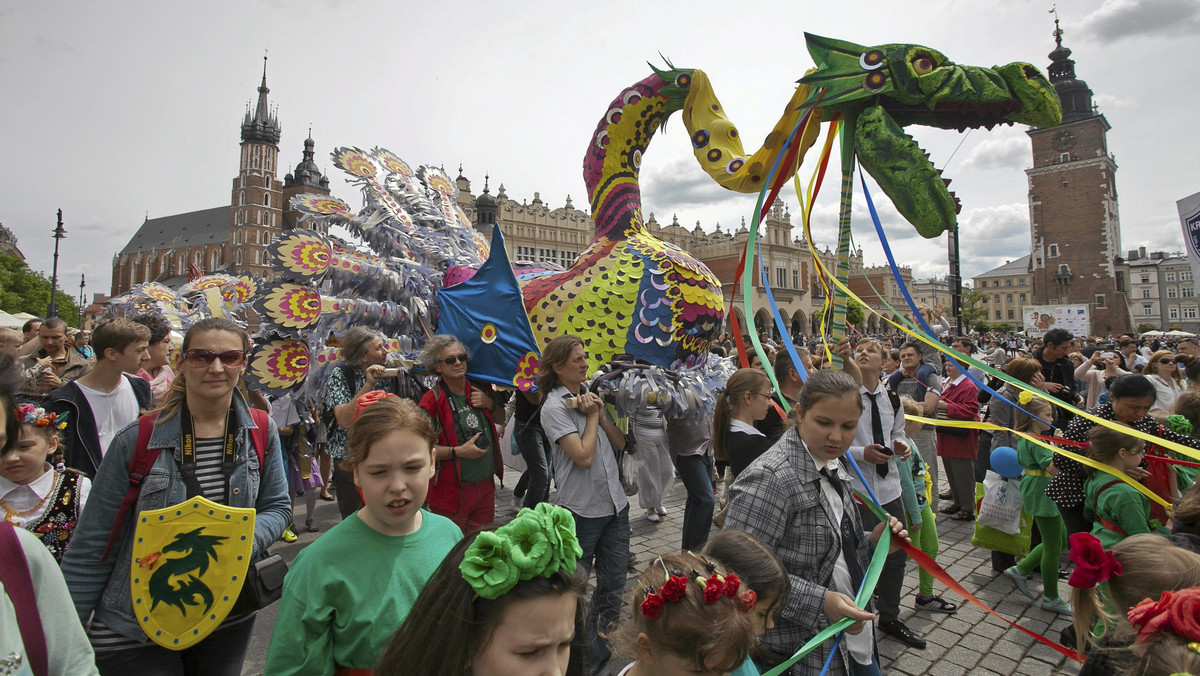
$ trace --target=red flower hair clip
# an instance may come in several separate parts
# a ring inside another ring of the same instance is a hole
[[[652,620],[657,619],[661,616],[664,606],[664,597],[655,591],[651,587],[647,587],[643,590],[646,595],[640,607],[641,613],[647,618]]]
[[[362,395],[357,399],[353,418],[357,419],[363,410],[369,406],[382,400],[391,397],[397,397],[397,395],[378,390],[374,390]]]
[[[1123,568],[1112,552],[1104,550],[1099,540],[1091,533],[1077,533],[1069,537],[1070,546],[1069,559],[1077,565],[1067,582],[1070,586],[1083,589],[1093,588],[1100,582],[1110,579],[1123,573]]]
[[[1129,610],[1127,616],[1131,624],[1138,629],[1138,641],[1143,643],[1149,640],[1152,635],[1162,631],[1169,631],[1189,641],[1200,641],[1200,588],[1193,587],[1175,591],[1164,591],[1158,601],[1146,598]]]

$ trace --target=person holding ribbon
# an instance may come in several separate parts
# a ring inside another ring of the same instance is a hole
[[[432,418],[437,432],[436,453],[436,472],[430,482],[428,499],[431,510],[450,519],[466,533],[471,533],[495,521],[495,485],[493,477],[503,478],[502,457],[498,446],[497,419],[503,424],[504,401],[487,384],[473,382],[467,378],[469,352],[454,336],[439,334],[429,339],[421,353],[421,362],[428,371],[439,376],[438,384],[421,398],[420,405]]]
[[[1120,637],[1133,633],[1126,618],[1131,609],[1143,600],[1159,598],[1165,592],[1200,586],[1200,555],[1174,545],[1171,540],[1156,534],[1143,534],[1129,537],[1106,551],[1097,538],[1089,533],[1078,533],[1070,536],[1070,559],[1077,565],[1067,582],[1072,588],[1073,623],[1080,657],[1087,656],[1080,674],[1111,674],[1132,666],[1137,660]],[[1092,634],[1099,620],[1099,635]],[[1168,673],[1159,671],[1131,673]],[[1109,649],[1094,650],[1098,646]]]
[[[145,416],[149,438],[139,444],[141,424],[128,426],[115,437],[104,456],[62,567],[80,622],[91,622],[88,632],[101,674],[183,673],[238,674],[252,636],[255,613],[231,613],[198,643],[178,652],[151,642],[140,621],[146,611],[135,612],[131,583],[134,566],[152,570],[152,561],[133,561],[134,532],[141,513],[179,505],[199,496],[228,507],[253,508],[251,562],[261,557],[291,521],[291,505],[278,435],[267,415],[254,416],[238,388],[251,343],[244,329],[227,319],[209,318],[194,324],[184,337],[182,365],[162,406]],[[133,466],[134,457],[155,459],[148,468]],[[174,606],[158,603],[161,612],[177,612]],[[202,577],[209,565],[190,573]]]
[[[634,661],[619,672],[616,676],[659,676],[684,673],[727,674],[745,663],[755,644],[755,625],[750,615],[757,603],[757,595],[743,584],[736,573],[708,557],[687,552],[681,552],[656,558],[639,576],[630,604],[630,618],[612,635],[616,654]]]
[[[828,674],[880,674],[873,625],[877,615],[858,606],[852,597],[858,593],[868,566],[868,551],[882,538],[885,523],[866,533],[851,490],[850,478],[841,461],[855,438],[863,408],[858,382],[845,372],[821,370],[810,376],[793,411],[796,422],[775,445],[748,466],[731,487],[726,528],[748,532],[776,553],[789,573],[791,590],[777,615],[776,626],[762,637],[774,665],[786,660],[801,645],[843,619],[851,620]],[[794,676],[818,675],[832,648],[826,642],[794,663],[790,673]],[[890,516],[887,523],[893,535],[888,552],[900,550],[896,538],[908,539],[900,521]]]
[[[1091,432],[1087,454],[1091,459],[1108,467],[1109,471],[1100,471],[1085,466],[1084,471],[1089,477],[1085,484],[1086,501],[1085,508],[1094,517],[1092,532],[1107,550],[1128,536],[1150,532],[1161,527],[1161,523],[1151,523],[1150,499],[1120,478],[1140,465],[1146,453],[1146,443],[1142,440],[1111,428],[1096,426]]]
[[[468,535],[449,551],[426,584],[378,662],[374,672],[379,676],[508,676],[512,674],[583,676],[587,673],[585,577],[577,565],[581,552],[570,511],[542,502],[532,509],[524,507],[511,522],[493,531],[484,529]]]
[[[428,416],[412,402],[389,393],[371,392],[359,398],[347,445],[349,454],[343,462],[361,493],[365,505],[298,554],[287,576],[266,660],[267,674],[356,674],[370,669],[381,655],[396,628],[400,626],[440,562],[462,537],[459,528],[447,518],[422,509],[434,470],[434,429]]]

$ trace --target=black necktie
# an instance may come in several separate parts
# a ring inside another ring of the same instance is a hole
[[[873,443],[886,447],[886,445],[881,416],[877,402],[878,391],[874,393],[866,392],[871,402],[871,419]],[[875,465],[876,472],[881,477],[886,477],[888,473],[888,463]]]
[[[819,473],[826,479],[842,501],[843,513],[840,526],[842,543],[841,550],[854,587],[852,595],[856,594],[863,580],[863,573],[858,559],[857,540],[858,536],[849,515],[849,508],[845,502],[845,491],[844,484],[835,472],[831,472],[826,468],[822,468]]]

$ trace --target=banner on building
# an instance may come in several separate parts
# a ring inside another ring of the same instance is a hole
[[[1200,192],[1177,201],[1177,206],[1181,222],[1183,238],[1187,251],[1187,255],[1192,271],[1194,280],[1200,280]]]
[[[1023,330],[1030,335],[1039,336],[1052,329],[1067,329],[1073,336],[1082,337],[1090,335],[1090,313],[1087,305],[1075,304],[1077,305],[1026,305],[1022,307]]]

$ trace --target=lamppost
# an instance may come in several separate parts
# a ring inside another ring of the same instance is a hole
[[[57,266],[59,254],[59,241],[65,238],[66,233],[63,227],[62,211],[60,208],[57,213],[57,226],[53,233],[53,237],[56,241],[54,250],[52,274],[52,283],[51,296],[47,314],[47,318],[57,317],[58,311],[56,293],[57,295]]]
[[[78,307],[80,328],[82,328],[83,324],[83,320],[85,296],[84,287],[85,289],[85,275],[81,273],[80,290],[80,294]]]

